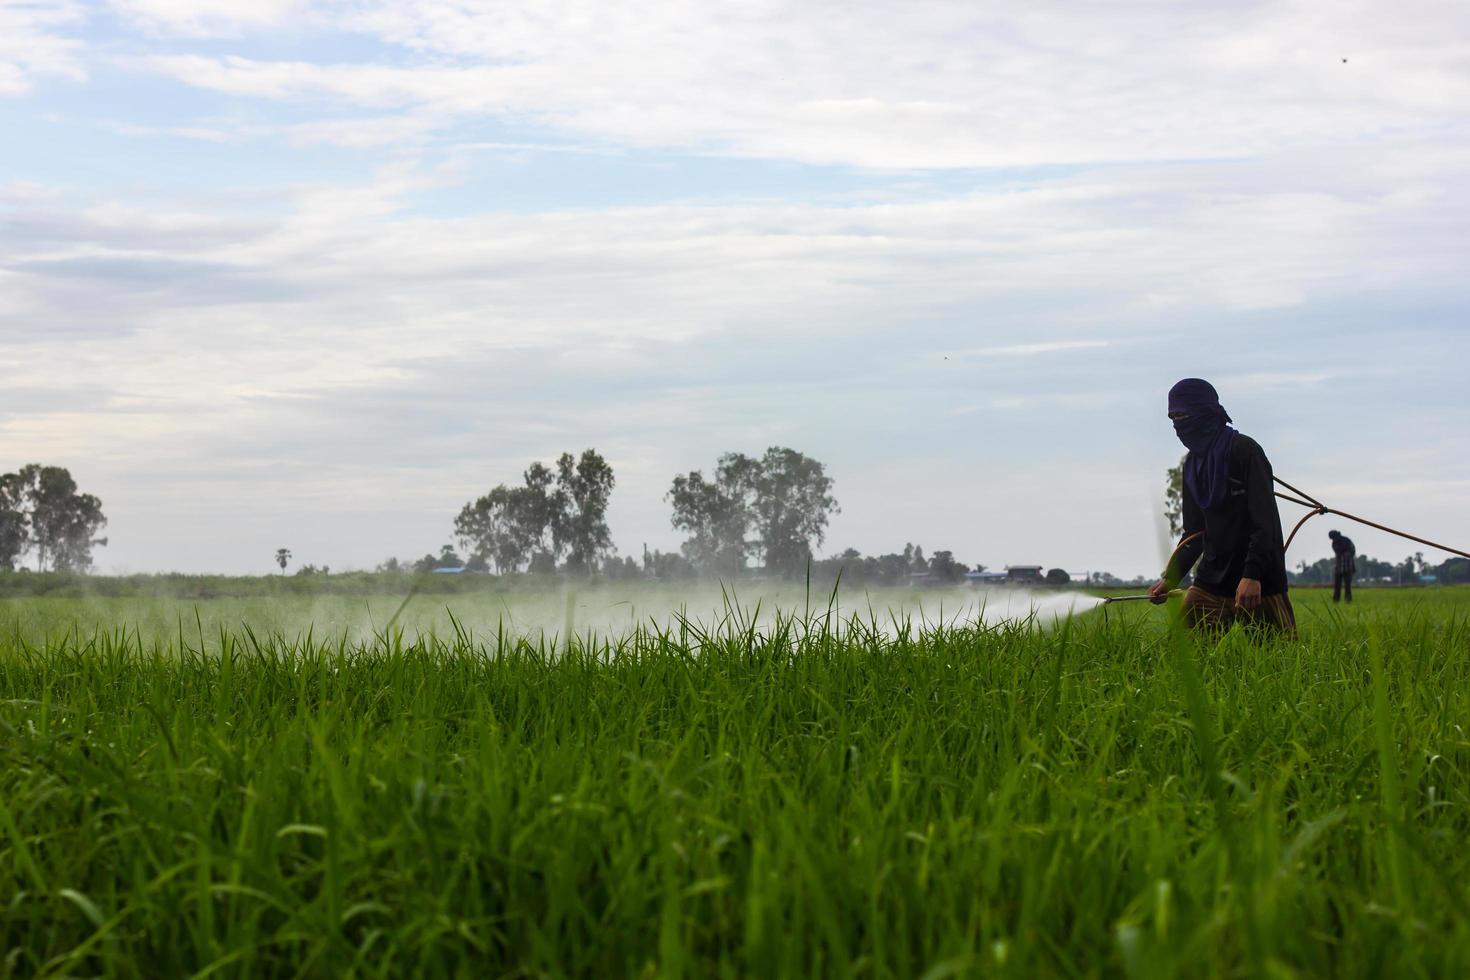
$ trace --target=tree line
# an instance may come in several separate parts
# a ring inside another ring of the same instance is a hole
[[[674,475],[664,498],[669,505],[671,526],[687,535],[677,552],[645,551],[639,558],[617,555],[606,521],[609,499],[616,482],[612,466],[594,449],[562,454],[553,465],[531,462],[516,485],[501,484],[463,506],[453,523],[453,541],[413,562],[390,559],[377,567],[386,572],[428,572],[447,569],[507,573],[596,572],[610,579],[655,578],[665,580],[751,576],[812,579],[878,585],[957,583],[986,566],[961,563],[950,550],[938,549],[926,558],[923,547],[908,543],[903,551],[868,557],[850,548],[830,558],[816,559],[815,550],[824,543],[831,516],[841,512],[825,464],[792,448],[775,446],[756,456],[733,452],[719,456],[712,467]],[[1050,585],[1070,584],[1071,576],[1053,567],[1044,578]]]
[[[560,570],[575,573],[600,571],[613,577],[665,573],[662,577],[681,577],[685,574],[740,575],[753,562],[773,574],[790,575],[805,569],[838,507],[823,464],[793,449],[773,446],[758,458],[730,452],[720,457],[708,478],[701,469],[675,476],[666,497],[672,508],[671,525],[689,535],[677,556],[650,553],[641,564],[629,557],[618,558],[605,517],[616,480],[612,466],[594,449],[562,454],[552,466],[531,462],[516,485],[501,484],[463,506],[453,523],[454,540],[464,557],[451,544],[411,565],[418,571],[460,563],[469,570],[542,573]],[[392,560],[384,568],[406,568],[410,565]]]
[[[655,578],[669,580],[750,575],[793,578],[805,575],[887,584],[905,583],[917,575],[944,582],[961,580],[969,568],[943,549],[926,559],[922,548],[909,544],[903,553],[864,558],[851,548],[834,558],[816,560],[813,553],[824,541],[831,517],[840,511],[825,464],[792,448],[775,446],[756,456],[733,452],[721,455],[709,470],[697,469],[674,476],[665,495],[672,527],[687,535],[677,552],[646,551],[639,557],[617,555],[605,517],[616,480],[612,466],[594,449],[560,455],[552,465],[532,461],[516,484],[500,484],[464,504],[453,523],[453,541],[415,561],[388,560],[377,567],[388,572],[459,569],[500,573],[598,573],[610,579]]]
[[[1470,560],[1459,557],[1452,557],[1436,565],[1426,561],[1422,552],[1417,552],[1398,562],[1376,559],[1360,554],[1355,557],[1356,581],[1360,583],[1377,582],[1388,584],[1419,584],[1428,575],[1441,584],[1470,583]],[[1312,563],[1301,561],[1290,574],[1290,581],[1296,584],[1332,585],[1336,562],[1334,557],[1326,557]]]
[[[642,556],[618,555],[605,519],[615,478],[612,466],[594,449],[562,454],[552,465],[532,461],[517,484],[500,484],[464,505],[453,522],[453,541],[415,560],[386,559],[375,570],[384,573],[466,571],[505,574],[594,573],[611,580],[763,577],[878,585],[959,583],[972,571],[985,571],[986,565],[961,563],[949,549],[937,549],[928,558],[919,544],[906,544],[904,551],[866,557],[851,547],[829,558],[815,558],[833,514],[841,513],[824,463],[791,448],[775,446],[756,457],[736,452],[722,454],[708,471],[697,469],[674,476],[664,498],[671,508],[670,525],[687,536],[676,552],[643,549]],[[1066,570],[1052,567],[1037,581],[1056,586],[1073,584]],[[1104,571],[1092,574],[1089,585],[1116,585],[1124,582]],[[329,569],[306,564],[297,575],[324,575]]]
[[[922,546],[907,543],[903,551],[867,557],[851,547],[835,556],[811,560],[810,564],[784,573],[771,572],[764,568],[745,568],[743,574],[778,575],[789,578],[803,578],[809,575],[812,582],[826,585],[839,581],[852,585],[892,586],[910,584],[939,585],[956,584],[964,580],[967,572],[986,570],[984,565],[968,565],[955,559],[951,550],[937,550],[927,559]],[[720,571],[697,564],[682,550],[674,553],[651,552],[645,558],[648,576],[665,580],[683,580],[699,578]],[[1066,583],[1071,578],[1064,570],[1052,569],[1046,581],[1054,585],[1059,574]],[[624,572],[616,577],[628,577]]]
[[[24,566],[28,556],[34,556],[36,571],[88,571],[93,563],[92,548],[107,545],[107,539],[96,536],[106,523],[101,501],[93,494],[81,493],[67,468],[33,463],[9,473],[0,474],[0,570],[14,570]]]

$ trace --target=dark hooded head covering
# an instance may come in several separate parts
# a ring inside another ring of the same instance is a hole
[[[1227,425],[1232,419],[1219,403],[1218,395],[1212,385],[1201,379],[1192,378],[1179,381],[1170,391],[1168,397],[1168,411],[1171,416],[1182,413],[1183,417],[1174,419],[1173,424],[1180,441],[1189,451],[1183,473],[1185,486],[1198,505],[1206,509],[1216,506],[1224,498],[1227,489],[1230,452],[1237,431]]]

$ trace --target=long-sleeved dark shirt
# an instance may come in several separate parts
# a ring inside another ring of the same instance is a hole
[[[1335,573],[1341,575],[1352,575],[1356,574],[1355,559],[1355,547],[1352,541],[1344,535],[1340,534],[1332,540],[1332,547],[1335,557]]]
[[[1288,591],[1281,524],[1274,493],[1271,465],[1259,444],[1247,436],[1238,433],[1232,444],[1226,497],[1209,511],[1200,507],[1186,487],[1183,494],[1183,526],[1185,538],[1203,529],[1205,535],[1180,549],[1165,577],[1174,582],[1198,563],[1194,571],[1194,583],[1204,591],[1232,598],[1242,577],[1260,581],[1263,595],[1283,594]]]

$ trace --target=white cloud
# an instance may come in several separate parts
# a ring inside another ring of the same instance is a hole
[[[64,33],[82,21],[81,7],[76,3],[54,0],[0,0],[0,96],[25,94],[31,90],[36,76],[57,76],[78,80],[86,77],[81,58],[81,43]]]
[[[236,143],[250,138],[259,131],[252,127],[240,127],[225,125],[154,126],[115,121],[106,121],[102,125],[108,130],[122,136],[145,137],[169,137],[215,143]]]
[[[483,112],[507,110],[516,106],[506,89],[507,74],[495,68],[405,68],[383,65],[337,65],[298,61],[265,61],[237,56],[213,57],[186,54],[142,56],[124,60],[125,64],[177,78],[193,85],[232,94],[277,99],[307,96],[330,96],[350,103],[378,107],[425,106],[448,112]]]
[[[148,30],[190,36],[203,37],[235,34],[244,30],[270,28],[285,25],[306,14],[309,4],[300,0],[109,0],[109,5],[122,17]]]
[[[249,569],[259,541],[298,545],[304,560],[364,563],[436,547],[462,500],[539,457],[593,444],[619,467],[613,532],[627,550],[673,543],[661,497],[672,471],[709,464],[718,451],[790,443],[830,462],[844,507],[829,544],[885,551],[911,538],[981,561],[1111,562],[1122,573],[1154,565],[1146,486],[1177,455],[1160,407],[1169,380],[1206,375],[1288,478],[1351,504],[1363,458],[1405,485],[1363,509],[1459,540],[1470,422],[1456,400],[1469,342],[1446,310],[1464,306],[1469,9],[1433,0],[1406,16],[1377,2],[1122,0],[1116,3],[632,2],[577,0],[116,0],[109,18],[82,4],[0,1],[0,93],[25,93],[46,77],[80,77],[93,45],[156,77],[107,76],[107,104],[129,107],[111,132],[194,143],[127,147],[99,170],[86,156],[118,145],[89,125],[50,185],[0,184],[0,373],[25,380],[0,392],[0,469],[35,458],[70,463],[114,519],[109,564]],[[694,163],[630,151],[645,148],[925,172],[860,176],[792,168]],[[44,176],[47,139],[77,121],[72,107],[40,104],[17,175]],[[936,175],[929,168],[1079,163],[1062,171]],[[673,204],[522,212],[552,201],[678,200]],[[612,167],[549,153],[623,155]]]
[[[628,338],[667,341],[751,331],[778,337],[797,314],[803,329],[840,336],[940,318],[957,309],[971,337],[995,342],[943,350],[957,358],[1017,360],[1073,351],[1096,354],[1120,343],[1116,328],[1224,310],[1281,307],[1378,291],[1447,288],[1459,283],[1460,263],[1449,234],[1468,217],[1431,194],[1415,206],[1373,188],[1381,154],[1357,159],[1360,182],[1303,196],[1286,175],[1275,189],[1243,185],[1233,164],[1194,169],[1192,183],[1170,186],[1149,170],[1110,170],[1031,188],[918,203],[839,207],[772,203],[723,206],[674,206],[426,218],[412,214],[413,195],[447,179],[410,166],[386,168],[370,184],[299,188],[285,216],[248,218],[118,202],[69,209],[32,186],[0,199],[0,261],[35,294],[50,289],[57,322],[68,322],[75,292],[58,284],[106,276],[114,320],[149,331],[194,330],[204,316],[225,334],[277,319],[271,309],[291,310],[303,338],[355,345],[336,362],[396,358],[403,335],[413,335],[418,354],[452,353],[468,340],[482,349],[573,340]],[[1242,387],[1315,382],[1320,372],[1254,372],[1236,377]],[[1435,181],[1446,188],[1470,175],[1470,161],[1451,161]],[[241,276],[260,287],[248,302],[236,299]],[[1420,232],[1422,217],[1444,223],[1444,237]],[[1052,339],[1034,339],[1048,321]]]
[[[1218,379],[1218,384],[1227,385],[1235,390],[1289,389],[1298,390],[1304,387],[1320,385],[1341,376],[1326,372],[1314,371],[1262,371],[1244,374],[1224,376]]]
[[[511,114],[587,136],[637,145],[883,168],[1003,166],[1124,160],[1228,157],[1462,130],[1470,96],[1470,64],[1465,57],[1470,8],[1444,0],[1418,5],[1411,17],[1369,0],[1336,4],[1328,17],[1313,0],[1266,0],[1245,4],[1140,0],[1096,6],[1051,0],[1026,5],[920,0],[898,9],[888,2],[829,3],[555,0],[484,5],[452,0],[370,1],[317,7],[313,16],[344,31],[368,33],[409,53],[409,63],[321,63],[193,55],[158,55],[133,63],[199,87],[272,99],[328,98],[359,106],[449,117]]]
[[[1309,341],[1293,347],[1240,312],[1326,306],[1460,288],[1465,202],[1453,191],[1470,178],[1470,160],[1450,152],[1429,158],[1414,148],[1340,155],[1329,175],[1316,157],[1191,166],[1186,180],[1158,167],[1108,168],[1062,180],[924,202],[839,207],[766,202],[427,217],[413,213],[416,195],[449,179],[431,168],[385,167],[371,183],[285,188],[289,206],[194,209],[136,200],[73,201],[30,185],[0,191],[0,362],[38,390],[90,392],[86,400],[15,400],[0,407],[0,437],[12,462],[41,458],[85,461],[119,531],[149,527],[162,539],[179,514],[234,513],[336,528],[340,549],[323,560],[367,562],[438,542],[353,544],[347,513],[450,514],[472,487],[512,476],[529,459],[591,442],[621,463],[618,539],[669,544],[661,485],[675,469],[704,465],[720,450],[792,442],[845,466],[847,512],[832,544],[879,548],[884,529],[944,527],[944,490],[978,479],[962,460],[1002,459],[1019,474],[1058,451],[1087,461],[1104,443],[1075,425],[1080,412],[1128,430],[1126,412],[1144,385],[1198,370],[1230,382],[1237,418],[1270,417],[1304,391],[1313,426],[1342,366],[1261,368],[1291,350],[1319,357]],[[910,488],[878,518],[869,471],[903,465],[941,467],[933,487]],[[139,568],[189,560],[157,556],[122,536],[111,559]],[[972,547],[1027,546],[1024,514]],[[1112,453],[1087,465],[1116,484],[1133,457]],[[957,425],[961,448],[924,441]],[[1353,442],[1365,455],[1386,451],[1362,430]],[[1416,466],[1426,479],[1453,478],[1432,460]],[[986,354],[940,366],[935,351]],[[1125,520],[1106,546],[1125,547]],[[1049,490],[1023,487],[1045,509]],[[1097,504],[1127,506],[1125,491]],[[1142,563],[1153,537],[1141,526]],[[1449,431],[1435,445],[1464,445]]]
[[[331,119],[295,124],[282,128],[292,145],[303,146],[326,145],[360,149],[414,141],[426,135],[434,126],[430,118],[410,116],[377,116]]]
[[[975,358],[1042,355],[1046,354],[1082,350],[1093,350],[1112,346],[1118,341],[1105,339],[1098,340],[1082,340],[1048,341],[987,347],[958,352],[960,356]]]
[[[234,144],[283,137],[293,146],[306,147],[323,145],[359,149],[364,149],[414,141],[428,134],[433,126],[432,120],[410,116],[357,116],[288,124],[265,124],[225,119],[201,120],[189,125],[143,125],[113,120],[103,121],[100,125],[107,130],[124,136],[177,138],[211,143]]]

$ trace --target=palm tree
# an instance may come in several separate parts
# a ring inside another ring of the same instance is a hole
[[[276,551],[275,558],[276,563],[280,566],[282,575],[284,575],[287,565],[293,555],[290,550],[286,548],[280,548]]]

